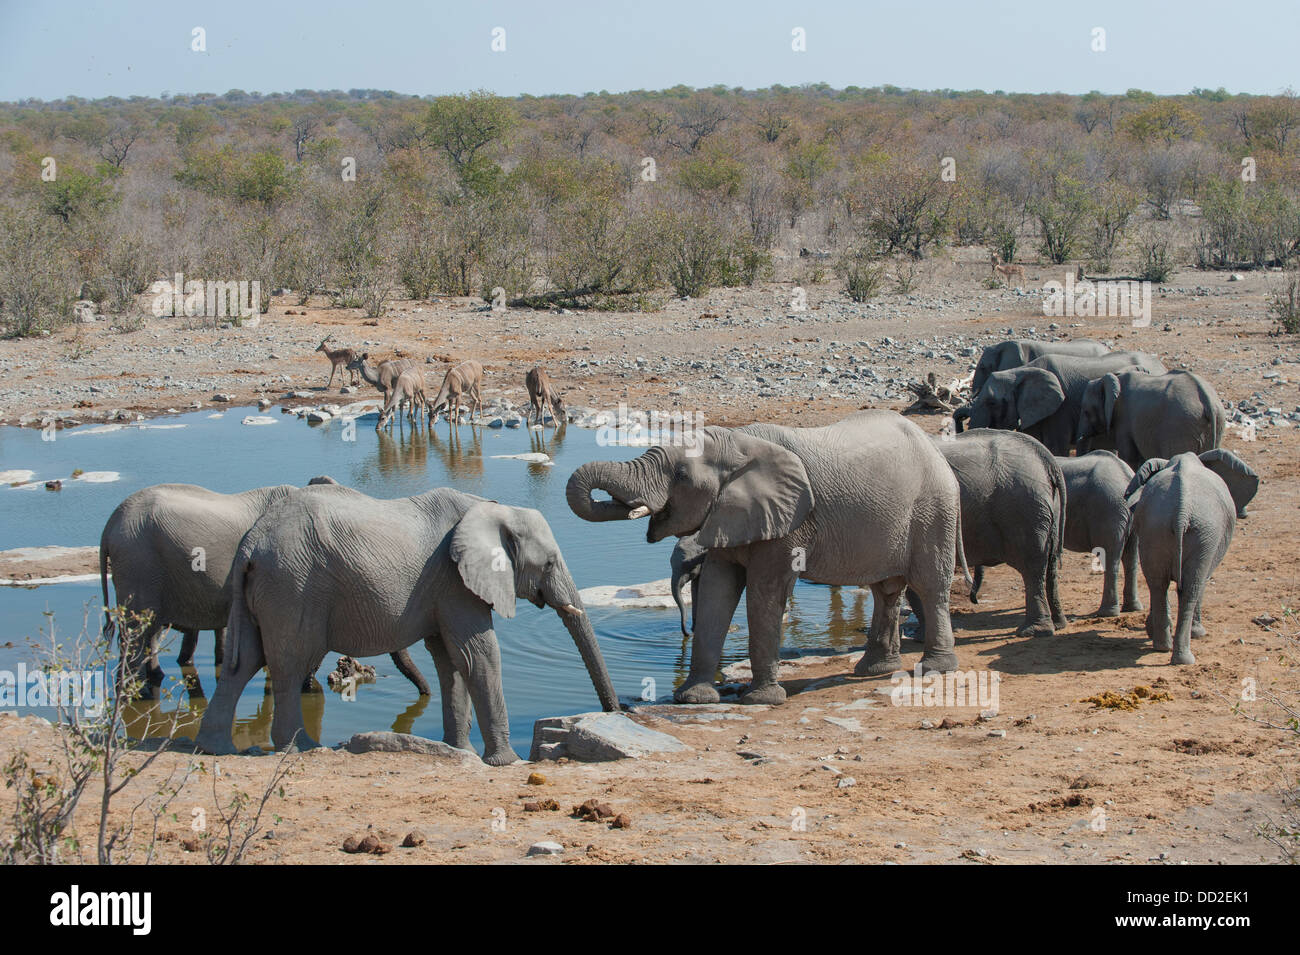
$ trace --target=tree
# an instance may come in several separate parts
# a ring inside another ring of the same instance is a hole
[[[485,149],[501,140],[516,123],[515,112],[506,101],[482,89],[468,94],[437,97],[427,111],[424,122],[430,142],[445,153],[462,182],[468,186],[491,176],[482,154]]]

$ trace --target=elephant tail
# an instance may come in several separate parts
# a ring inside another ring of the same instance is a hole
[[[956,546],[957,558],[962,571],[964,580],[970,594],[972,602],[976,602],[977,588],[968,568],[964,551],[960,507],[958,507],[957,513]]]
[[[237,672],[241,656],[246,654],[255,658],[259,656],[261,641],[260,631],[249,609],[246,596],[248,577],[253,568],[251,561],[244,559],[237,561],[232,573],[232,601],[227,626],[228,630],[222,672],[227,673]]]
[[[111,612],[108,591],[108,577],[109,555],[106,541],[101,540],[99,552],[99,565],[102,595],[102,603],[105,620],[103,631],[103,638],[107,644],[111,646],[114,630],[114,618]]]

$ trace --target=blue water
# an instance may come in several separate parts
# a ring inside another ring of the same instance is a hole
[[[97,545],[103,524],[117,504],[134,490],[161,482],[193,483],[226,493],[280,483],[302,484],[322,473],[377,498],[397,498],[445,485],[513,505],[537,508],[547,517],[579,587],[635,584],[667,577],[673,540],[647,545],[644,522],[586,524],[570,512],[563,495],[571,471],[588,460],[633,458],[642,449],[597,446],[595,432],[569,426],[563,433],[461,428],[457,434],[442,421],[432,437],[408,430],[376,435],[372,418],[358,419],[354,441],[346,441],[341,421],[312,426],[275,408],[265,412],[276,424],[250,427],[240,422],[257,409],[230,408],[219,418],[206,411],[157,419],[112,432],[91,434],[88,426],[61,432],[49,442],[35,429],[0,428],[0,470],[32,469],[36,480],[65,479],[63,491],[0,487],[0,549],[44,545]],[[515,619],[497,619],[513,745],[526,756],[536,718],[600,708],[575,646],[554,613],[521,602]],[[329,745],[360,731],[391,729],[441,739],[441,712],[433,663],[419,643],[410,651],[435,693],[423,702],[386,656],[367,659],[378,671],[376,683],[360,685],[353,703],[330,691],[303,696],[308,730]],[[651,680],[655,694],[667,694],[684,677],[689,661],[675,610],[593,608],[588,610],[616,689],[624,699],[640,698]],[[0,587],[0,670],[35,658],[28,641],[39,640],[50,611],[58,633],[76,639],[89,612],[91,632],[97,634],[101,592],[97,581],[26,588]],[[786,624],[786,647],[860,646],[871,603],[859,593],[799,583]],[[270,696],[264,696],[264,678],[254,678],[240,700],[235,743],[269,748]],[[181,709],[182,732],[191,736],[205,701],[180,690],[179,633],[159,656],[168,677],[163,715]],[[192,674],[209,696],[215,686],[211,633],[201,633]],[[726,645],[724,663],[747,657],[743,602]],[[121,472],[118,482],[94,484],[66,480],[75,469]],[[555,466],[492,459],[491,455],[546,451]],[[317,675],[323,684],[338,655],[330,653]]]

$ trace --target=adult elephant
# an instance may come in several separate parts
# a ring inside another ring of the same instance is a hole
[[[777,680],[783,614],[797,578],[828,584],[909,583],[928,613],[922,669],[947,672],[957,667],[948,608],[954,554],[960,554],[960,498],[953,471],[921,429],[894,412],[876,410],[859,413],[820,429],[758,424],[735,430],[711,427],[690,434],[690,444],[654,447],[630,462],[590,462],[574,472],[567,485],[567,501],[577,516],[593,522],[649,517],[647,541],[694,535],[707,553],[700,570],[690,671],[674,698],[683,703],[711,703],[720,699],[714,684],[728,627],[744,590],[747,602],[752,682],[741,702],[779,704],[787,696]],[[893,672],[895,661],[863,658],[859,673]],[[608,493],[612,500],[592,501],[596,489]]]
[[[1150,458],[1171,458],[1182,452],[1199,453],[1220,447],[1226,426],[1225,412],[1216,391],[1207,381],[1190,371],[1176,370],[1162,375],[1153,375],[1132,371],[1106,374],[1088,383],[1082,396],[1076,444],[1082,448],[1090,438],[1097,437],[1112,444],[1118,456],[1134,469]]]
[[[1095,616],[1108,617],[1143,609],[1137,590],[1138,559],[1136,538],[1131,535],[1131,511],[1126,500],[1127,488],[1134,475],[1133,469],[1109,450],[1098,450],[1075,457],[1056,457],[1065,478],[1069,503],[1065,526],[1065,550],[1098,554],[1104,572],[1101,602]],[[1123,572],[1122,603],[1120,593],[1120,578],[1121,568]]]
[[[509,727],[492,613],[514,617],[516,597],[554,608],[575,642],[605,711],[618,710],[618,700],[578,592],[546,520],[535,510],[509,507],[451,489],[435,489],[407,499],[379,500],[338,485],[307,487],[271,505],[241,542],[232,566],[231,642],[226,671],[203,718],[197,742],[206,752],[229,753],[236,702],[247,683],[263,665],[268,666],[276,698],[271,737],[276,746],[316,746],[304,729],[299,685],[330,650],[353,656],[393,653],[423,639],[434,659],[440,683],[445,742],[459,748],[468,748],[471,700],[485,743],[484,762],[500,766],[518,759],[509,744]]]
[[[1166,367],[1155,357],[1142,352],[1124,351],[1097,357],[1050,355],[1037,359],[1022,367],[991,374],[971,403],[953,414],[960,429],[963,416],[972,428],[991,428],[1022,431],[1038,439],[1055,455],[1067,456],[1077,434],[1082,397],[1090,381],[1108,373],[1134,369],[1154,374],[1165,374]]]
[[[987,429],[978,429],[935,441],[957,478],[961,497],[962,543],[967,564],[975,570],[971,600],[976,603],[985,566],[1009,565],[1023,578],[1026,606],[1025,620],[1016,632],[1018,636],[1050,636],[1066,623],[1059,601],[1058,577],[1067,508],[1066,481],[1054,458],[1040,442],[1026,435]]]
[[[1004,341],[984,348],[974,371],[971,388],[972,395],[977,395],[990,375],[996,372],[1020,367],[1049,354],[1083,357],[1095,357],[1107,354],[1109,350],[1104,344],[1090,339],[1084,339],[1062,342],[1048,342],[1024,339]]]
[[[156,655],[160,633],[169,627],[182,631],[179,665],[191,664],[200,630],[214,631],[214,658],[218,668],[223,664],[225,631],[232,600],[230,579],[232,562],[241,539],[268,507],[299,490],[291,485],[265,487],[234,494],[218,493],[195,485],[163,484],[147,487],[128,496],[111,514],[100,537],[100,569],[107,633],[115,626],[107,610],[120,604],[133,614],[150,613],[143,631],[124,652],[125,665],[138,675],[144,695],[151,695],[164,676]],[[429,693],[428,684],[405,650],[392,655],[398,668],[424,696]],[[108,582],[110,568],[117,602],[109,603]],[[334,484],[333,478],[314,477],[309,485]]]
[[[1170,664],[1183,665],[1196,662],[1190,646],[1191,638],[1205,635],[1201,619],[1201,607],[1206,586],[1231,543],[1235,527],[1235,513],[1245,502],[1234,498],[1226,482],[1197,455],[1187,451],[1170,459],[1154,458],[1143,463],[1130,483],[1127,494],[1134,512],[1132,533],[1137,537],[1142,570],[1149,587],[1150,608],[1145,628],[1157,651],[1171,651]],[[1167,589],[1172,582],[1177,588],[1177,622],[1171,626]],[[1235,470],[1231,452],[1217,451],[1211,463]]]

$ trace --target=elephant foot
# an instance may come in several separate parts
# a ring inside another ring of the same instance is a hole
[[[1055,635],[1055,627],[1049,622],[1040,622],[1038,623],[1022,625],[1017,631],[1017,637],[1029,637],[1033,638],[1042,637],[1049,637]]]
[[[1139,612],[1145,610],[1144,606],[1140,600],[1135,598],[1135,599],[1125,601],[1122,608],[1123,612]]]
[[[959,667],[957,656],[953,651],[941,652],[933,652],[927,651],[922,656],[920,663],[921,673],[937,672],[944,673],[956,671]]]
[[[697,683],[687,686],[683,686],[674,692],[674,701],[681,704],[705,704],[718,703],[721,696],[712,684],[704,683]]]
[[[770,705],[781,705],[786,701],[787,693],[779,683],[771,683],[756,687],[752,687],[739,697],[739,703],[753,705],[759,704]]]
[[[1207,632],[1203,625],[1198,622],[1192,624],[1190,631],[1190,636],[1193,638],[1201,638],[1205,637]]]
[[[1172,640],[1168,638],[1162,639],[1153,639],[1153,649],[1157,652],[1170,652],[1172,649]]]
[[[1187,665],[1195,663],[1195,656],[1189,651],[1180,653],[1176,652],[1172,653],[1170,663],[1172,665]]]
[[[222,737],[217,734],[206,735],[201,732],[195,740],[195,752],[198,753],[218,756],[229,755],[234,755],[238,752],[233,743],[233,739],[229,736]]]
[[[869,659],[868,655],[864,655],[855,666],[854,675],[859,676],[875,676],[886,675],[903,670],[901,658],[897,653],[893,655],[875,659]]]
[[[1063,615],[1059,618],[1053,617],[1053,623],[1054,629],[1059,631],[1068,625],[1069,622]]]
[[[482,761],[486,764],[492,766],[503,766],[513,764],[521,759],[512,749],[508,747],[501,750],[497,750],[487,753],[482,757]]]
[[[1120,615],[1122,611],[1118,605],[1110,605],[1108,606],[1103,606],[1096,611],[1093,615],[1095,617],[1115,617]]]

